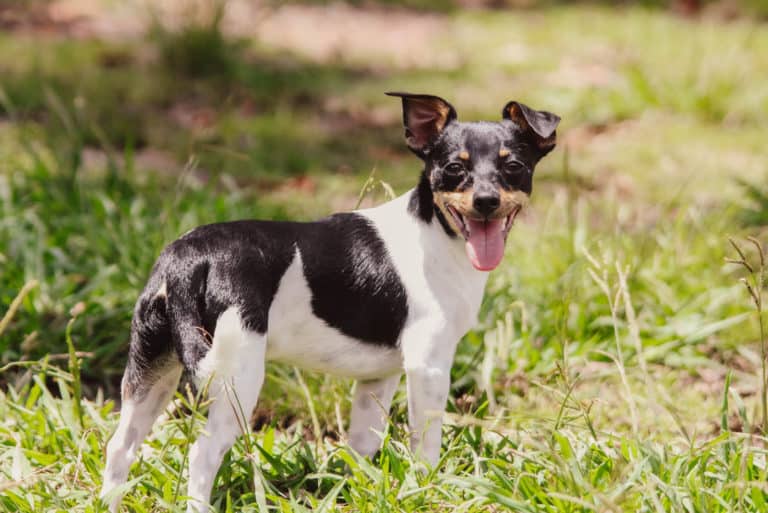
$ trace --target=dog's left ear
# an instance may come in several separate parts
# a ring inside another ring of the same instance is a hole
[[[556,143],[556,129],[561,119],[560,117],[552,113],[545,111],[537,111],[521,103],[514,101],[510,101],[504,108],[502,112],[503,118],[515,122],[523,131],[532,135],[538,146],[545,154],[553,149]]]
[[[428,153],[430,145],[435,141],[449,123],[457,119],[456,111],[451,104],[439,97],[430,95],[395,92],[386,92],[387,95],[402,98],[402,103],[406,142],[412,151],[422,158]]]

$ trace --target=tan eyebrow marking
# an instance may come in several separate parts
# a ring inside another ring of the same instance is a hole
[[[461,151],[459,154],[459,158],[463,160],[468,160],[470,157],[469,153],[466,151]]]
[[[510,153],[510,151],[506,149],[503,148],[499,150],[499,156],[501,157],[505,157],[509,155]]]

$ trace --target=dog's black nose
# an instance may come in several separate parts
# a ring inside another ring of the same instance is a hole
[[[497,192],[490,193],[476,193],[473,198],[473,207],[478,213],[486,217],[491,215],[500,205],[500,198]]]

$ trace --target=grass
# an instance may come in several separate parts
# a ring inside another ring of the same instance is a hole
[[[728,239],[738,254],[739,259],[726,259],[731,263],[739,265],[746,269],[749,276],[741,279],[752,300],[757,316],[759,328],[761,355],[761,376],[760,380],[761,386],[760,394],[761,404],[762,428],[763,433],[768,432],[768,394],[766,390],[768,383],[766,376],[766,362],[768,350],[763,319],[763,290],[765,286],[766,251],[761,242],[753,237],[748,237],[748,242],[752,244],[757,255],[756,262],[750,264],[742,248],[732,239]]]
[[[148,41],[113,42],[43,38],[33,47],[23,32],[0,35],[1,56],[0,205],[0,511],[104,511],[94,498],[101,484],[105,444],[116,424],[115,405],[133,304],[161,247],[188,229],[204,223],[241,218],[305,219],[381,201],[388,195],[379,178],[401,194],[416,181],[416,162],[403,148],[397,108],[380,91],[401,88],[436,91],[452,101],[463,119],[491,117],[511,96],[564,117],[560,148],[538,169],[532,209],[511,234],[505,264],[491,276],[477,327],[462,340],[455,362],[440,465],[424,472],[406,448],[404,389],[397,393],[381,452],[373,462],[358,457],[343,443],[351,382],[271,364],[255,418],[256,429],[237,443],[219,473],[213,501],[221,511],[324,511],[654,511],[756,512],[766,510],[765,345],[757,246],[740,242],[742,265],[732,265],[729,239],[765,241],[764,130],[768,89],[759,67],[768,45],[763,25],[745,20],[724,24],[681,20],[663,12],[632,8],[610,9],[591,6],[514,12],[448,12],[430,51],[449,56],[449,67],[366,62],[350,52],[325,63],[244,41],[232,43],[211,27],[193,36],[163,33]],[[183,511],[188,439],[203,428],[200,401],[181,390],[167,419],[157,425],[133,469],[125,511]],[[231,53],[214,74],[194,69],[194,58],[212,37],[206,51]],[[184,87],[167,87],[174,74],[187,76]],[[150,150],[166,155],[159,165],[145,159]],[[591,31],[583,32],[583,17],[589,15]],[[753,294],[746,293],[740,279],[748,279]]]

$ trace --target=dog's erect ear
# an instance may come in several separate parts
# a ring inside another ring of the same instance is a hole
[[[547,152],[555,147],[556,140],[556,129],[561,119],[560,117],[552,113],[545,111],[537,111],[515,101],[510,101],[504,108],[502,114],[504,119],[510,120],[517,124],[523,130],[532,134],[539,148]]]
[[[403,118],[406,141],[410,149],[422,157],[426,155],[430,144],[434,142],[447,125],[457,118],[456,111],[448,102],[437,96],[396,92],[386,92],[387,95],[402,98]]]

